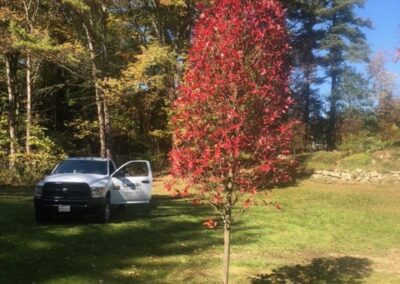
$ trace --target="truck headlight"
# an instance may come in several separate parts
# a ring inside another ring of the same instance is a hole
[[[92,193],[92,197],[95,198],[99,198],[104,196],[106,191],[106,188],[103,186],[93,186],[95,187],[91,187]]]
[[[35,190],[35,196],[41,196],[42,194],[43,186],[39,185],[36,185]]]

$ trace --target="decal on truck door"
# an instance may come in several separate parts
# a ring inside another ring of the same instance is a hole
[[[113,188],[111,196],[111,200],[112,204],[148,203],[150,201],[152,188],[152,173],[149,161],[139,160],[131,161],[126,163],[117,170],[112,176]]]

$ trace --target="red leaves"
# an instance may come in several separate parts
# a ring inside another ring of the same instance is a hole
[[[264,164],[259,167],[259,168],[261,172],[267,172],[271,171],[272,168],[270,164]]]
[[[281,210],[283,209],[280,203],[276,202],[268,202],[264,200],[263,202],[265,206],[274,206],[276,209]]]
[[[167,182],[165,185],[165,189],[169,192],[171,192],[173,187],[173,182]]]
[[[223,197],[218,193],[214,195],[212,199],[212,203],[216,204],[214,205],[219,205],[223,204]]]
[[[203,223],[204,226],[209,229],[214,229],[218,226],[218,222],[213,218],[207,218]]]
[[[188,54],[186,71],[178,98],[173,105],[173,115],[171,120],[174,140],[173,150],[171,154],[172,174],[176,177],[185,177],[193,184],[197,185],[195,205],[207,200],[222,209],[228,200],[226,196],[230,191],[251,196],[241,205],[245,207],[252,205],[252,192],[256,193],[258,188],[288,179],[290,163],[284,159],[289,153],[292,122],[288,122],[287,115],[292,100],[288,91],[288,83],[290,68],[287,54],[289,50],[283,10],[278,0],[245,1],[241,0],[219,0],[209,7],[201,6],[200,15],[194,26],[194,37]],[[207,219],[204,224],[208,227],[216,226],[215,219]]]

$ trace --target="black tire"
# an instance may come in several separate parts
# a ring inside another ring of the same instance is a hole
[[[100,223],[104,224],[108,222],[110,218],[111,205],[110,202],[110,195],[107,195],[105,202],[100,211],[98,217]]]
[[[53,216],[52,212],[50,210],[39,207],[36,207],[35,210],[35,218],[37,223],[45,223],[50,222]]]

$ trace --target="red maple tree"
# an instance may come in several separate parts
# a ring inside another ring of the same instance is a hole
[[[193,197],[194,203],[208,202],[219,212],[224,228],[224,283],[228,283],[230,243],[230,235],[232,220],[232,209],[238,204],[248,208],[252,203],[252,198],[259,190],[276,183],[290,180],[291,161],[288,157],[292,123],[288,119],[288,111],[292,101],[289,94],[288,81],[290,71],[287,55],[290,48],[287,42],[284,11],[278,0],[216,0],[211,7],[199,7],[199,17],[194,27],[194,35],[187,61],[187,69],[178,99],[174,102],[172,121],[174,137],[173,149],[170,154],[172,165],[172,175],[176,178],[184,178],[189,181],[189,186],[174,193]],[[209,218],[203,224],[209,228],[213,228],[219,224],[217,220]]]

